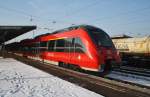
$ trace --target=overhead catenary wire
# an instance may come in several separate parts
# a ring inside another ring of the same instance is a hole
[[[0,8],[11,12],[15,12],[16,13],[30,18],[30,22],[32,18],[32,22],[34,20],[42,21],[45,20],[49,23],[53,23],[52,24],[60,22],[58,23],[68,23],[72,24],[74,23],[67,22],[60,20],[59,21],[57,20],[52,19],[48,18],[44,18],[31,14],[27,13],[23,11],[10,8],[0,5]]]
[[[66,22],[68,21],[56,20],[48,18],[46,18],[44,19],[38,16],[27,13],[26,12],[14,9],[5,7],[0,5],[0,8],[7,10],[12,12],[12,11],[18,14],[21,14],[30,18],[30,21],[34,21],[39,20],[44,21],[42,20],[47,20],[48,23],[54,24],[58,23],[56,24],[67,23],[71,25],[76,25],[76,23]],[[125,15],[129,15],[130,13],[134,14],[132,13],[139,13],[137,12],[142,11],[150,8],[150,6],[142,8],[141,8],[129,11],[119,13],[112,16],[104,17],[93,20],[91,21],[95,23],[96,22],[101,22],[98,20],[102,20],[100,21],[105,20],[112,20],[110,19],[115,18],[119,16]],[[74,11],[71,12],[74,13],[78,13],[85,9],[86,7],[87,9],[87,6],[91,7],[95,5],[93,4],[99,4],[97,2],[99,1],[97,1],[93,3],[82,7],[83,8],[79,8]],[[129,24],[133,24],[131,23],[133,22],[129,23]],[[69,15],[68,13],[67,17]],[[45,28],[44,26],[43,29]],[[125,25],[124,23],[123,25]],[[70,14],[71,16],[71,13]]]
[[[119,13],[112,16],[104,17],[98,18],[91,21],[96,22],[100,22],[104,20],[111,20],[113,18],[119,18],[117,17],[127,15],[133,13],[131,14],[135,13],[139,13],[137,12],[145,10],[150,9],[150,6],[148,6],[146,7],[137,9],[129,11]],[[85,21],[88,22],[90,21]]]
[[[0,4],[0,8],[10,11],[16,12],[16,13],[24,15],[30,17],[30,21],[33,21],[35,17],[38,21],[39,20],[43,21],[41,20],[47,20],[47,22],[54,24],[60,22],[58,23],[62,22],[65,23],[69,23],[71,25],[76,23],[71,22],[73,23],[69,22],[68,22],[60,20],[59,21],[57,20],[53,20],[46,18],[48,19],[44,19],[38,16],[37,16],[27,13],[26,12],[14,9],[5,7],[1,5]],[[97,20],[111,20],[109,19],[115,18],[122,15],[126,15],[130,13],[133,13],[141,11],[146,9],[150,9],[150,6],[146,7],[143,8],[137,9],[130,11],[124,12],[117,14],[116,14],[112,16],[105,17],[99,18],[92,20],[92,21],[96,22],[100,22]],[[78,13],[84,9],[88,7],[88,8],[94,6],[94,5],[99,3],[96,3],[100,1],[99,0],[91,4],[84,6],[81,8],[79,8],[71,13],[70,15],[72,15],[72,13]],[[69,14],[67,14],[66,16],[67,18]]]
[[[36,20],[41,20],[39,21],[47,20],[48,23],[53,23],[51,24],[60,23],[58,24],[63,23],[64,23],[72,25],[73,24],[77,24],[74,22],[69,22],[60,20],[56,19],[58,20],[50,19],[48,18],[44,19],[38,16],[31,14],[27,13],[24,11],[14,9],[10,8],[0,5],[0,8],[8,11],[14,12],[18,14],[20,14],[26,16],[30,18],[29,20],[31,21]],[[88,4],[88,5],[83,6],[79,8],[80,7],[76,7],[78,8],[70,13],[66,14],[66,15],[61,17],[62,19],[62,17],[66,18],[72,16],[72,13],[78,13],[84,10],[85,9],[92,7],[96,4],[100,4],[98,2],[102,1],[101,0],[97,0],[96,2]]]
[[[98,2],[102,2],[102,0],[97,0],[96,2],[92,3],[89,4],[81,7],[77,7],[77,9],[73,11],[70,12],[72,13],[67,13],[63,16],[62,17],[68,18],[66,17],[74,16],[72,15],[82,12],[85,8],[87,11],[87,9],[96,5],[100,3]]]

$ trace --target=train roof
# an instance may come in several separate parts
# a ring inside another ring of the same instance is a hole
[[[46,36],[51,34],[53,33],[44,33],[46,34],[42,34],[35,37],[34,39],[44,36]]]
[[[53,34],[61,33],[67,31],[69,31],[81,28],[97,28],[97,27],[89,25],[88,25],[82,24],[84,25],[77,25],[66,28],[59,30],[57,30],[51,33],[42,34],[35,37],[34,39],[44,36],[50,35]],[[98,27],[98,29],[99,29],[99,28]]]
[[[21,40],[20,43],[23,42],[34,40],[29,38],[27,39]]]
[[[123,34],[121,35],[117,35],[110,37],[113,39],[118,39],[129,38],[133,38],[133,37]]]
[[[76,30],[74,29],[85,28],[97,28],[97,27],[89,25],[84,24],[82,25],[77,25],[66,28],[59,30],[58,30],[54,32],[53,33],[53,34],[60,33],[65,31]],[[99,28],[98,27],[98,29],[99,29]]]

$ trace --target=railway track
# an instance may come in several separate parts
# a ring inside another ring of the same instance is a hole
[[[53,65],[47,64],[46,63],[44,64],[41,62],[29,59],[24,58],[19,56],[13,55],[13,56],[15,59],[25,63],[31,66],[35,67],[44,71],[48,73],[52,74],[70,82],[74,83],[80,86],[95,92],[105,96],[108,97],[150,97],[150,89],[140,87],[127,84],[113,80],[111,80],[95,76],[78,72],[70,70]]]
[[[149,69],[141,68],[132,67],[126,66],[121,66],[120,68],[116,68],[112,70],[110,74],[106,75],[106,78],[116,80],[120,82],[126,83],[138,86],[145,88],[146,88],[150,89],[150,71]]]
[[[114,80],[121,82],[126,83],[133,85],[135,85],[141,87],[150,89],[150,78],[149,77],[145,77],[132,74],[119,72],[113,71],[111,73],[105,76],[105,78],[111,79]]]
[[[121,72],[126,73],[138,75],[143,76],[150,77],[150,70],[149,69],[139,68],[126,66],[122,66],[119,68],[115,68],[113,71]]]

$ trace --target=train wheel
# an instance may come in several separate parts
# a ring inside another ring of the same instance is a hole
[[[112,67],[111,61],[107,61],[105,67],[104,68],[104,72],[108,72],[111,71]]]
[[[63,67],[63,62],[59,62],[58,66],[61,67]]]
[[[63,62],[59,62],[59,66],[61,67],[68,68],[68,64]]]
[[[62,62],[61,63],[60,61],[58,66],[65,68],[71,69],[72,70],[82,72],[86,72],[77,65],[71,64],[70,64]]]
[[[107,60],[106,63],[103,68],[102,72],[99,72],[100,77],[101,76],[106,76],[104,75],[109,74],[112,69],[112,67],[111,60]]]
[[[70,64],[69,63],[69,68],[73,70],[78,71],[78,67],[76,65]]]
[[[63,62],[59,62],[59,66],[62,67],[64,67],[64,63]]]

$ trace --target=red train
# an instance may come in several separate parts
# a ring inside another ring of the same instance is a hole
[[[109,71],[114,64],[120,66],[118,65],[122,62],[121,61],[120,57],[116,50],[114,45],[112,42],[111,38],[102,30],[96,27],[95,27],[88,25],[78,25],[80,26],[75,26],[71,27],[51,33],[38,36],[33,39],[27,39],[20,42],[18,50],[21,53],[25,56],[29,58],[31,58],[54,64],[61,66],[75,68],[80,68],[86,70],[92,71],[101,72]]]

